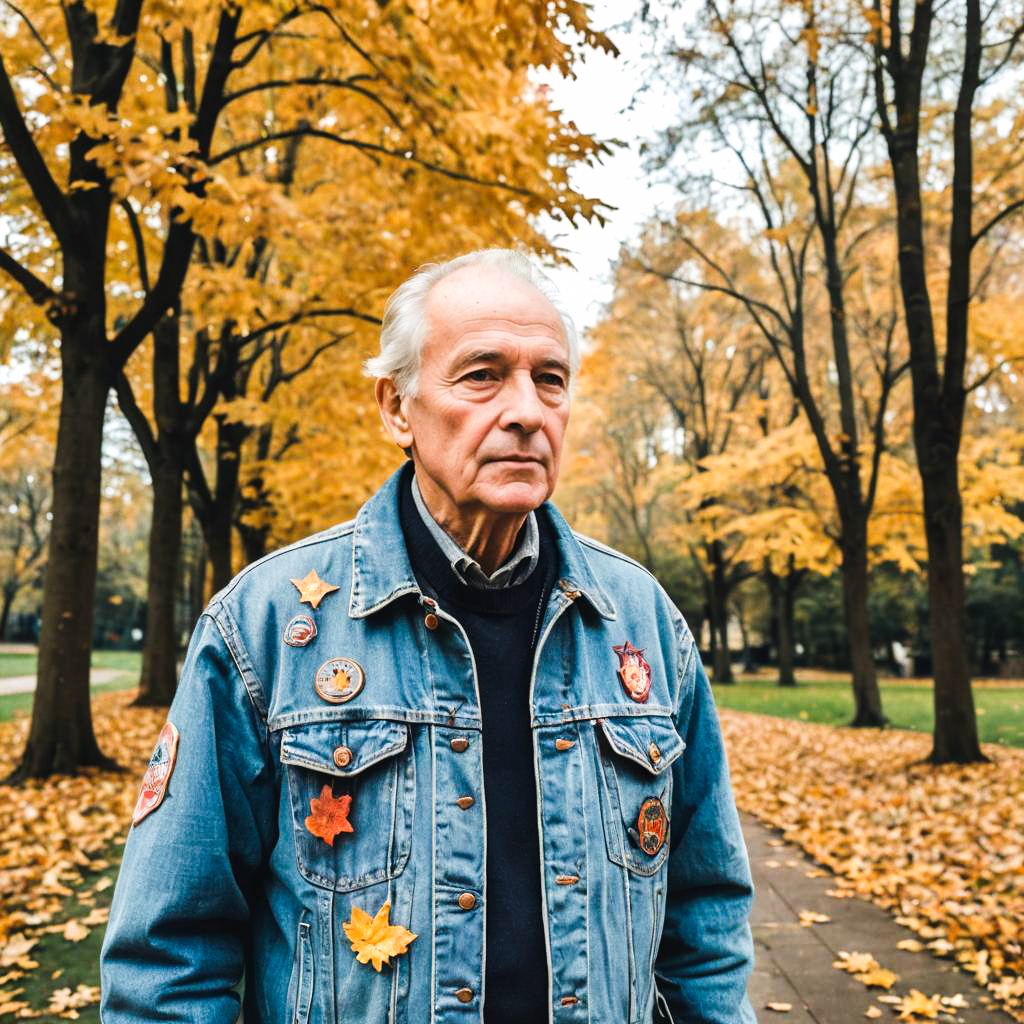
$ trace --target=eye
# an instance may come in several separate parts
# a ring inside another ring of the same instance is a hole
[[[495,379],[493,371],[487,368],[480,368],[468,372],[464,375],[463,380],[478,383],[485,383]]]
[[[563,376],[557,373],[547,372],[539,375],[537,379],[539,384],[549,387],[565,388],[565,381]]]

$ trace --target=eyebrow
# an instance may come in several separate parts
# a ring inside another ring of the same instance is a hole
[[[502,352],[490,349],[471,350],[460,358],[451,368],[452,374],[460,372],[468,366],[476,362],[497,363],[504,361],[505,357]],[[563,372],[566,376],[570,376],[570,368],[567,361],[554,357],[548,357],[538,364],[539,369],[557,369]]]

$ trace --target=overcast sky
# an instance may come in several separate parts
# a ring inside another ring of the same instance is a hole
[[[639,225],[658,208],[671,205],[671,189],[665,186],[655,187],[646,180],[639,152],[640,143],[655,134],[664,121],[665,101],[648,94],[639,95],[649,45],[614,28],[611,22],[631,5],[604,1],[595,3],[594,23],[608,31],[622,52],[619,58],[596,52],[577,68],[577,79],[566,81],[555,74],[542,77],[551,87],[554,102],[581,130],[603,139],[619,139],[628,144],[595,168],[578,168],[571,177],[577,190],[615,207],[604,227],[583,222],[574,230],[565,221],[546,223],[547,234],[569,255],[574,267],[551,271],[581,331],[594,324],[611,293],[611,266],[622,242],[634,236]]]

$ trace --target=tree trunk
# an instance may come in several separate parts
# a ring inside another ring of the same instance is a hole
[[[207,563],[205,542],[199,541],[195,545],[194,554],[188,569],[188,575],[187,586],[190,616],[189,633],[193,629],[203,611],[206,604],[207,593],[206,589]]]
[[[728,602],[729,590],[719,544],[715,542],[710,545],[712,568],[710,579],[711,591],[710,596],[711,628],[713,633],[717,632],[718,640],[714,647],[713,656],[713,678],[716,683],[730,684],[734,682],[728,640]]]
[[[980,749],[965,641],[965,592],[962,567],[962,507],[958,485],[956,449],[952,448],[949,456],[940,460],[933,451],[927,474],[922,471],[928,562],[929,607],[932,648],[934,721],[933,748],[928,760],[933,763],[964,763],[987,760]]]
[[[79,347],[67,338],[61,348],[63,388],[53,472],[52,520],[45,577],[36,689],[29,735],[22,757],[8,781],[45,777],[57,773],[75,773],[80,766],[118,767],[114,761],[101,753],[95,736],[91,714],[89,680],[98,548],[102,434],[107,397],[111,384],[106,368],[81,356]]]
[[[135,703],[141,706],[169,706],[176,688],[178,643],[175,618],[176,596],[180,575],[183,517],[183,482],[186,447],[185,411],[179,396],[180,318],[177,309],[171,309],[159,322],[153,332],[153,407],[156,430],[151,432],[138,410],[130,417],[145,451],[153,484],[153,499],[148,556],[146,633],[139,693]]]
[[[777,645],[778,668],[779,674],[778,685],[782,687],[796,686],[794,662],[794,619],[795,599],[798,577],[795,572],[791,572],[780,579],[779,594],[779,605],[777,613],[778,630]]]
[[[844,530],[842,574],[844,609],[847,628],[852,671],[855,712],[851,725],[855,727],[883,727],[887,722],[882,710],[881,696],[878,686],[870,635],[868,607],[868,577],[866,544],[861,542],[863,532],[851,528]]]
[[[268,529],[262,526],[256,527],[240,522],[236,524],[241,541],[246,564],[250,564],[262,558],[267,553]]]
[[[149,544],[146,631],[139,693],[135,703],[141,706],[169,706],[176,690],[178,642],[175,619],[176,592],[179,579],[183,513],[182,482],[183,463],[161,459],[151,470],[153,481],[153,502]]]
[[[2,604],[0,604],[0,642],[4,639],[7,629],[10,613],[14,598],[16,595],[16,589],[4,587],[2,597]]]

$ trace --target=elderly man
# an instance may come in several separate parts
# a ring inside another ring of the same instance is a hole
[[[712,699],[692,636],[657,582],[633,560],[572,532],[547,499],[555,487],[578,355],[576,335],[548,280],[515,252],[494,249],[423,268],[393,294],[385,312],[380,355],[369,362],[384,425],[410,459],[348,523],[300,542],[247,568],[211,602],[193,636],[178,693],[146,774],[129,836],[103,951],[103,1021],[235,1022],[265,1022],[645,1024],[657,1020],[735,1024],[755,1020],[744,994],[752,954],[747,919],[752,889]]]

